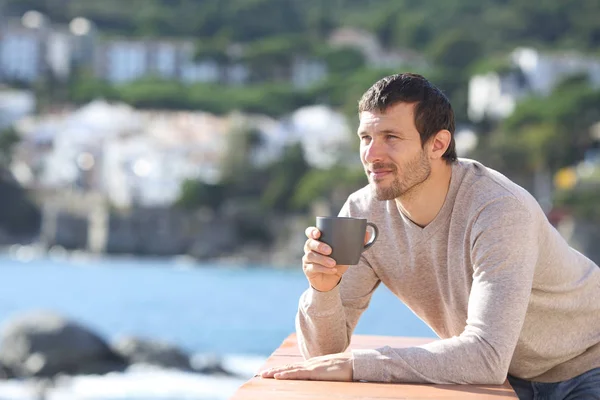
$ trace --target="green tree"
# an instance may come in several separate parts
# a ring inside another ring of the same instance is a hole
[[[241,61],[248,66],[251,72],[251,79],[256,82],[269,81],[283,81],[287,82],[291,79],[293,63],[297,60],[311,54],[313,45],[309,39],[294,35],[282,35],[257,40],[247,44],[244,48],[243,55]]]
[[[479,39],[474,37],[466,31],[456,29],[441,36],[434,41],[430,48],[430,53],[434,62],[438,67],[450,70],[454,73],[468,74],[468,69],[474,62],[482,57],[483,51]]]
[[[233,42],[250,42],[260,39],[293,34],[322,39],[335,27],[350,26],[365,28],[376,34],[386,47],[400,46],[423,50],[428,50],[432,43],[455,29],[463,29],[472,37],[476,37],[488,52],[509,50],[519,45],[531,45],[552,48],[575,48],[596,51],[600,43],[600,27],[596,19],[600,12],[600,4],[596,1],[568,0],[548,0],[533,2],[526,0],[453,0],[424,2],[417,0],[206,0],[101,0],[4,0],[4,15],[19,16],[29,10],[38,10],[48,15],[54,23],[68,23],[73,17],[84,16],[95,22],[102,31],[109,35],[141,35],[179,37],[211,38],[220,34],[225,26],[230,31],[228,35]]]
[[[225,199],[227,190],[226,186],[222,184],[209,184],[199,180],[187,180],[182,184],[180,196],[176,202],[176,206],[189,210],[193,210],[204,207],[208,208],[214,211],[218,211]]]
[[[600,176],[596,176],[595,181],[580,184],[570,190],[565,190],[559,191],[555,194],[554,203],[557,207],[563,207],[569,209],[575,217],[581,220],[596,223],[600,223],[600,209],[597,204],[600,204]]]
[[[293,205],[291,200],[294,196],[296,187],[302,178],[309,170],[309,166],[305,160],[302,147],[300,143],[296,143],[286,148],[281,159],[268,168],[273,173],[269,182],[262,196],[262,203],[265,208],[282,211],[289,211],[293,209]]]
[[[347,76],[365,67],[366,63],[365,57],[358,49],[351,47],[333,48],[328,48],[322,52],[326,53],[322,55],[327,65],[329,73],[334,75]]]
[[[39,208],[29,198],[27,192],[10,177],[10,173],[2,167],[0,167],[0,192],[3,194],[0,197],[0,228],[11,234],[26,240],[36,236],[39,232],[41,221],[41,214]]]
[[[306,210],[317,200],[324,199],[330,201],[334,201],[341,197],[345,198],[349,195],[367,184],[365,173],[361,167],[351,168],[339,165],[326,170],[313,169],[306,173],[298,183],[292,200],[292,204],[295,208]]]
[[[195,61],[213,61],[222,66],[226,66],[232,63],[239,61],[239,57],[234,54],[231,54],[230,49],[233,44],[228,36],[229,36],[228,32],[223,31],[219,34],[212,38],[204,38],[197,40],[194,57]]]
[[[21,140],[20,136],[18,134],[14,128],[10,127],[0,132],[0,170],[5,170],[9,169],[12,162],[14,150],[15,148]]]
[[[228,134],[225,154],[223,158],[222,167],[222,182],[233,189],[229,193],[239,196],[256,195],[262,181],[259,177],[261,171],[255,166],[254,159],[254,155],[257,148],[262,142],[262,138],[261,133],[250,125],[249,121],[239,120],[233,128]]]
[[[140,108],[185,109],[193,108],[187,96],[187,90],[184,85],[178,82],[149,78],[122,85],[117,88],[120,98],[127,103]]]
[[[544,155],[543,163],[550,166],[554,171],[559,168],[569,166],[581,159],[592,142],[590,134],[590,127],[600,119],[600,91],[590,87],[588,82],[580,76],[575,76],[566,79],[564,83],[558,85],[551,95],[547,97],[533,97],[519,103],[514,113],[500,127],[501,133],[497,134],[506,136],[506,141],[514,141],[521,137],[534,137],[538,140],[531,139],[530,149],[533,154],[540,150]],[[546,134],[539,133],[544,129]],[[538,132],[533,135],[529,132]]]
[[[120,98],[118,90],[107,82],[94,77],[90,72],[77,72],[71,79],[69,83],[68,94],[69,101],[70,101],[76,104],[84,104],[99,98],[107,100],[116,100]]]

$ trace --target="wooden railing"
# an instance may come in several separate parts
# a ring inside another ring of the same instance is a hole
[[[320,400],[330,399],[347,400],[359,399],[363,400],[380,399],[386,399],[421,400],[425,399],[458,400],[480,399],[497,400],[507,398],[515,399],[517,396],[507,381],[504,385],[435,385],[411,384],[395,384],[351,382],[301,381],[266,379],[259,377],[254,377],[239,388],[232,398],[234,400]],[[373,349],[387,345],[397,348],[421,345],[432,341],[432,338],[412,338],[377,336],[354,335],[351,342],[350,349]],[[261,369],[302,361],[302,357],[299,352],[295,335],[291,334],[273,353]]]

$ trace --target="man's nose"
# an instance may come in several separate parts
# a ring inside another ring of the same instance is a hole
[[[367,163],[372,164],[376,162],[379,162],[383,160],[383,150],[381,145],[374,140],[373,140],[364,148],[364,158]]]

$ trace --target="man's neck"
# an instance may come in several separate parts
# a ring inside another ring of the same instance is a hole
[[[419,226],[424,227],[433,221],[440,211],[444,203],[449,189],[452,172],[452,165],[442,161],[440,165],[433,167],[429,178],[417,187],[395,200],[398,208],[404,214],[413,222]]]

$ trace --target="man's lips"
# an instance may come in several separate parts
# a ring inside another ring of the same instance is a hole
[[[375,179],[380,179],[392,173],[394,171],[390,170],[372,170],[374,171],[369,171],[369,176]]]

